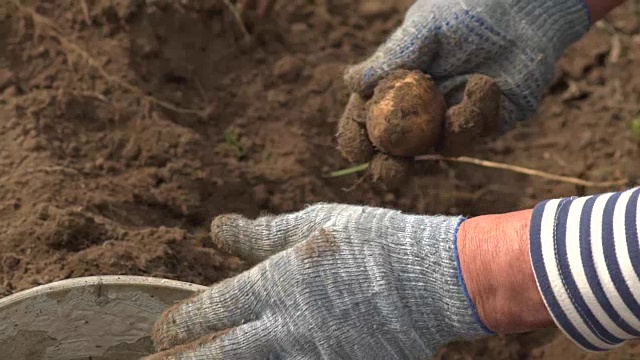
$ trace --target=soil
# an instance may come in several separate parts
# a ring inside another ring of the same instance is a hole
[[[237,22],[221,1],[88,0],[79,2],[34,0],[22,2],[37,15],[0,4],[0,162],[0,297],[59,279],[98,274],[151,275],[209,285],[245,269],[244,260],[225,255],[206,236],[211,218],[222,213],[239,213],[246,216],[293,211],[319,201],[344,202],[396,208],[413,212],[475,215],[523,209],[547,198],[601,192],[609,189],[585,188],[472,165],[426,162],[418,164],[414,182],[392,193],[364,181],[354,187],[359,175],[327,179],[326,173],[349,166],[336,149],[334,133],[349,96],[341,78],[344,68],[372,51],[398,24],[411,0],[271,1],[267,15],[260,17],[249,9],[242,16],[252,40],[247,44]],[[630,1],[571,49],[559,64],[559,74],[537,117],[489,144],[477,144],[476,157],[594,180],[627,179],[633,185],[640,174],[638,163],[640,130],[640,0]],[[448,346],[437,357],[443,359],[630,359],[640,356],[639,342],[604,355],[583,353],[554,330]]]

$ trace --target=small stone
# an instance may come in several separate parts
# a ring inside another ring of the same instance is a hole
[[[141,149],[139,145],[132,139],[133,140],[129,141],[123,150],[122,153],[123,158],[128,161],[133,161],[139,158],[139,157],[141,153]]]
[[[289,40],[291,44],[306,44],[310,41],[311,32],[308,25],[304,23],[293,23],[290,27],[290,31],[288,36],[288,40]]]
[[[376,0],[370,0],[366,1],[361,1],[359,9],[359,14],[364,17],[378,17],[386,15],[394,12],[395,8],[395,3],[390,1]]]
[[[19,92],[17,86],[13,85],[9,85],[3,92],[2,95],[3,97],[8,99],[9,98],[15,97],[18,93]]]
[[[273,71],[276,77],[286,82],[295,82],[301,74],[304,67],[304,63],[299,59],[293,56],[288,55],[283,57],[278,61],[274,64]]]
[[[269,90],[266,95],[267,95],[267,101],[271,103],[276,103],[274,104],[282,105],[286,104],[289,96],[286,92],[274,89],[273,90]]]
[[[395,194],[391,193],[386,193],[384,196],[384,201],[387,203],[391,203],[395,201],[396,199],[396,198]]]
[[[258,205],[262,207],[267,205],[269,201],[269,192],[265,184],[261,184],[256,186],[255,186],[253,190],[254,194],[254,200]]]
[[[17,118],[13,118],[7,122],[7,128],[9,129],[13,129],[19,125],[19,122]]]
[[[299,23],[294,23],[292,24],[290,29],[292,33],[301,32],[305,32],[310,29],[309,28],[308,25],[304,23],[298,22]]]
[[[6,69],[0,69],[0,92],[14,83],[15,79],[14,73]]]
[[[25,138],[22,144],[25,150],[32,151],[39,151],[44,149],[45,147],[45,142],[41,139],[37,137],[28,137],[26,138]]]
[[[545,353],[544,348],[538,348],[531,350],[531,351],[529,355],[530,359],[541,359],[543,358]]]
[[[512,145],[509,144],[503,141],[495,141],[497,142],[492,143],[487,146],[490,151],[494,154],[499,155],[507,155],[513,153],[514,149],[513,149]]]
[[[10,254],[7,255],[6,254],[2,260],[2,267],[8,271],[12,271],[16,270],[19,265],[21,261],[21,259],[14,255]]]

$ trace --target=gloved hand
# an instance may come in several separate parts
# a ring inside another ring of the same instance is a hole
[[[212,236],[215,242],[235,254],[258,261],[268,259],[250,270],[213,286],[208,290],[168,310],[156,324],[152,337],[158,349],[166,352],[154,355],[150,359],[421,359],[429,358],[438,347],[454,340],[474,338],[489,333],[479,321],[460,281],[454,240],[462,217],[406,215],[393,210],[321,203],[294,214],[250,220],[234,215],[217,217],[212,224]]]
[[[408,12],[402,25],[368,60],[347,69],[344,79],[351,90],[366,99],[370,96],[378,81],[395,69],[419,70],[432,76],[451,107],[461,101],[466,79],[473,74],[483,74],[493,78],[503,92],[501,111],[502,131],[507,130],[515,121],[527,119],[535,112],[554,75],[554,63],[561,55],[565,49],[588,31],[591,21],[589,12],[582,0],[417,0]]]

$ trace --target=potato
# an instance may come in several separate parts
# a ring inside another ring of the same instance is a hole
[[[418,71],[396,70],[379,82],[370,100],[366,101],[357,94],[352,94],[347,106],[338,124],[337,141],[338,148],[344,157],[352,163],[363,163],[369,161],[368,175],[373,182],[382,184],[389,190],[397,189],[407,183],[414,171],[414,157],[435,151],[447,156],[458,156],[467,152],[478,138],[496,133],[500,126],[500,108],[501,92],[494,80],[487,76],[479,74],[471,75],[465,85],[464,97],[460,103],[448,109],[444,96],[439,91],[430,76]]]
[[[427,153],[435,146],[441,135],[446,112],[446,104],[445,100],[436,87],[430,76],[418,71],[396,70],[380,82],[376,88],[373,96],[368,103],[369,107],[366,126],[369,137],[374,146],[381,151],[388,154],[401,157],[411,157]]]

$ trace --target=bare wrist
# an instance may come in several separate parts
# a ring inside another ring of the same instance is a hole
[[[599,20],[603,18],[610,12],[615,8],[625,2],[625,0],[584,0],[591,14],[591,16],[594,22]]]
[[[551,326],[554,324],[539,292],[531,265],[529,250],[529,226],[531,215],[531,209],[507,214],[476,217],[463,222],[458,233],[458,249],[461,269],[469,295],[476,308],[481,321],[491,330],[499,334],[521,333]]]

